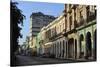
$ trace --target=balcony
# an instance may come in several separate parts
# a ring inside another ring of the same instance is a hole
[[[67,36],[66,31],[66,29],[63,29],[62,34],[63,36]]]
[[[84,20],[83,16],[80,20],[80,22],[79,26],[81,26],[85,23]]]
[[[74,21],[74,28],[77,28],[78,26],[76,19]]]
[[[70,13],[72,12],[71,8],[68,8],[67,12]]]
[[[87,23],[92,21],[93,20],[97,19],[96,18],[96,14],[95,13],[87,17]]]

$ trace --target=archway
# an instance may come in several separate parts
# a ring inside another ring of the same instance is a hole
[[[66,56],[68,59],[68,41],[66,39]]]
[[[87,32],[86,37],[86,53],[87,51],[86,56],[89,57],[92,55],[92,46],[91,37],[91,33],[89,32]]]
[[[68,40],[68,58],[73,58],[74,56],[74,39],[72,38]]]
[[[83,41],[84,43],[84,38],[83,34],[81,34],[79,40],[80,52],[80,58],[84,57],[84,46]]]
[[[77,56],[77,39],[75,39],[75,59]]]
[[[95,29],[94,36],[93,35],[94,39],[93,37],[94,45],[93,44],[94,47],[94,56],[93,54],[95,60],[96,58],[96,54],[97,42],[97,34]]]
[[[64,39],[63,42],[62,47],[63,45],[62,50],[62,57],[64,58],[65,49],[65,45],[64,41],[65,43]]]
[[[61,56],[61,42],[60,40],[59,47],[59,59]]]

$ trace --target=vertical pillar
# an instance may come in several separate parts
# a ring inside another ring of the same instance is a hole
[[[54,54],[54,43],[53,45],[53,56]]]
[[[68,39],[66,42],[66,56],[68,60]]]
[[[87,56],[87,52],[85,51],[87,51],[86,40],[86,35],[84,38],[85,49],[84,56],[85,58]]]
[[[62,39],[62,60],[63,58],[63,44],[64,44]]]
[[[57,59],[58,57],[58,43],[56,43],[57,51],[56,49],[57,55]]]
[[[72,10],[72,29],[74,29],[74,25],[75,15],[74,16],[75,12],[73,8]]]
[[[64,59],[66,59],[66,41],[64,41]]]
[[[57,59],[57,46],[55,42],[55,55]]]
[[[54,55],[54,44],[52,44],[53,52]]]
[[[57,43],[57,59],[58,57],[58,41]]]
[[[61,43],[60,41],[59,44],[59,57],[60,59],[61,51],[60,52],[61,49],[60,45]]]
[[[67,31],[71,30],[70,29],[69,17],[69,12],[67,15],[67,25],[68,23],[67,27]]]
[[[58,47],[58,59],[59,57],[59,42],[57,43]]]
[[[59,42],[59,59],[60,57],[60,40]]]
[[[77,39],[75,39],[75,60],[77,57]]]
[[[51,47],[50,51],[51,49],[51,54],[49,55],[53,54],[53,48],[51,43]]]
[[[62,41],[62,60],[64,57],[64,41]]]
[[[59,41],[58,43],[58,59],[59,57]]]
[[[57,59],[57,54],[56,49],[57,45],[56,47],[56,42],[55,44],[55,56]]]
[[[62,41],[60,41],[60,58],[62,58]]]
[[[55,42],[54,45],[54,55],[56,56],[55,52],[56,48],[55,47]]]
[[[73,59],[75,59],[75,39],[73,39]]]
[[[57,57],[57,41],[56,43],[56,59]]]
[[[92,35],[91,41],[93,42],[91,44],[92,46],[91,50],[92,48],[92,54],[91,54],[93,58],[94,54],[94,46],[93,37]]]
[[[53,44],[53,56],[54,54],[54,42]]]
[[[80,57],[80,37],[78,32],[77,35],[78,33],[77,40],[77,59],[81,58]]]

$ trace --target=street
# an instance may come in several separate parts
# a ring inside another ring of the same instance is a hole
[[[17,60],[16,60],[16,66],[25,66],[25,65],[42,65],[43,64],[73,63],[73,62],[83,62],[84,61],[84,62],[87,61],[87,60],[72,60],[71,59],[69,60],[69,59],[56,59],[56,58],[41,58],[41,57],[32,57],[32,56],[21,56],[21,55],[18,55],[16,56]],[[88,60],[89,61],[89,60]],[[90,60],[91,61],[91,60]]]

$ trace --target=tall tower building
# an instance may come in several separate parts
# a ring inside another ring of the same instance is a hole
[[[55,17],[50,15],[46,15],[40,12],[36,12],[38,13],[32,13],[30,17],[30,43],[31,41],[30,46],[31,46],[35,47],[36,46],[32,44],[34,44],[33,41],[34,37],[40,32],[40,30],[42,27],[47,25],[55,19]]]

